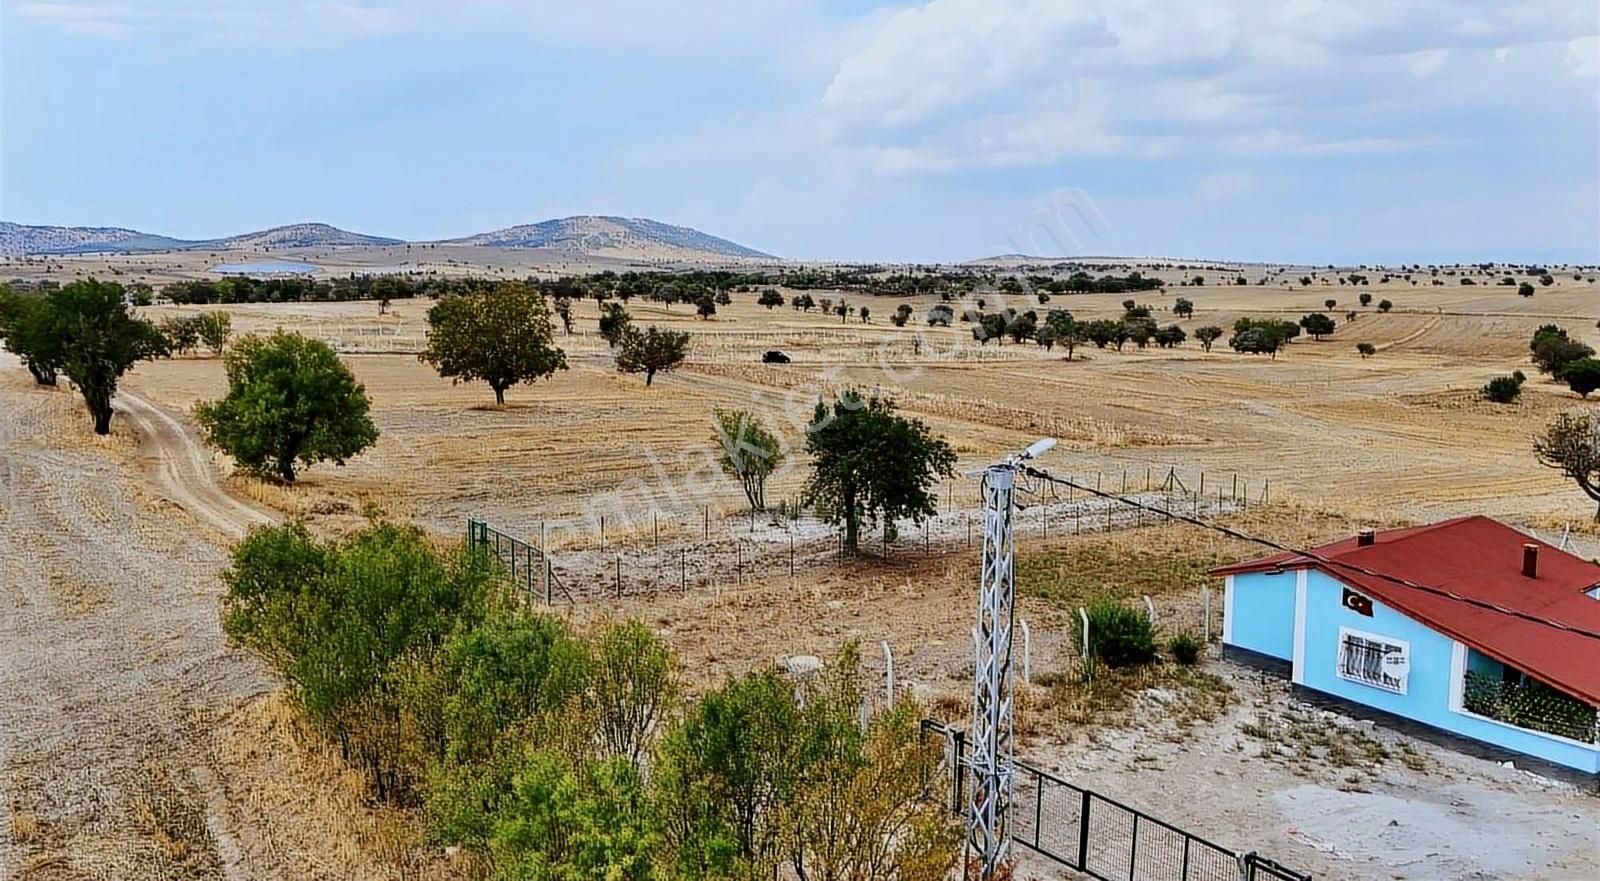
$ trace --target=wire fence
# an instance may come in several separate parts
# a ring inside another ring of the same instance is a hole
[[[1013,789],[1008,828],[1013,844],[1029,849],[1045,859],[1103,881],[1310,881],[1310,877],[1252,852],[1238,853],[1092,790],[1079,787],[1019,760],[1013,763]],[[935,785],[945,790],[938,797],[945,798],[953,815],[964,816],[970,773],[964,762],[966,746],[964,731],[932,720],[922,720],[923,737],[940,739],[945,753],[940,781],[930,782],[929,791],[933,795]]]
[[[529,597],[547,604],[589,597],[615,597],[712,589],[725,590],[779,578],[792,578],[805,568],[849,557],[841,533],[791,500],[765,512],[750,511],[731,517],[715,516],[709,506],[686,516],[681,512],[645,511],[632,516],[602,515],[575,530],[570,522],[536,524],[525,537],[475,516],[467,520],[468,545],[492,552]],[[1164,523],[1162,512],[1204,518],[1225,515],[1269,500],[1270,487],[1263,481],[1252,499],[1250,483],[1233,475],[1219,481],[1192,474],[1187,481],[1171,468],[1164,472],[1092,474],[1082,480],[1124,489],[1150,507],[1144,509],[1043,483],[1020,495],[1014,533],[1021,542]],[[920,521],[902,520],[861,537],[861,551],[890,560],[979,547],[982,539],[982,516],[975,499],[969,509],[953,482],[940,487],[940,511]]]

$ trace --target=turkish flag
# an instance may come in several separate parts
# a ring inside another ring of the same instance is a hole
[[[1373,617],[1373,607],[1371,599],[1346,587],[1343,591],[1342,602],[1343,606],[1364,616]]]

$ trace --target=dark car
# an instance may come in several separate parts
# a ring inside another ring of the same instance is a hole
[[[791,363],[791,358],[786,354],[777,350],[767,350],[764,355],[762,361],[768,364],[787,364]]]

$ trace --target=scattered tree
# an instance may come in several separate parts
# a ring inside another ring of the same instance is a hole
[[[368,416],[369,402],[362,386],[327,344],[281,330],[269,336],[251,335],[240,339],[224,357],[229,392],[220,400],[198,405],[194,412],[210,443],[233,457],[243,468],[258,473],[275,473],[285,484],[296,480],[296,462],[305,468],[329,459],[340,465],[375,442],[378,432]]]
[[[784,298],[780,292],[773,288],[765,288],[758,297],[757,304],[770,309],[784,305]]]
[[[1566,383],[1570,389],[1586,399],[1588,395],[1600,388],[1600,361],[1592,357],[1584,357],[1567,363],[1562,366],[1558,378]]]
[[[1173,314],[1181,318],[1192,318],[1194,311],[1194,305],[1192,301],[1184,297],[1178,297],[1175,301],[1173,308]]]
[[[831,407],[819,402],[808,429],[807,450],[813,456],[814,470],[806,495],[827,522],[844,525],[844,549],[850,553],[858,549],[861,524],[881,522],[891,532],[895,519],[910,518],[919,522],[937,512],[936,480],[952,474],[956,456],[946,442],[934,436],[922,421],[896,415],[891,401],[875,396],[868,398],[853,390],[842,393]]]
[[[1357,299],[1362,307],[1368,307],[1371,305],[1373,298],[1372,294],[1368,292],[1362,292]]]
[[[1496,403],[1507,404],[1515,402],[1520,395],[1526,376],[1520,371],[1516,371],[1512,375],[1493,377],[1480,391],[1480,395],[1485,399]]]
[[[631,327],[632,318],[621,303],[608,303],[602,305],[598,326],[599,335],[614,349],[627,329]]]
[[[169,355],[168,341],[154,325],[131,314],[125,302],[123,289],[120,285],[90,279],[71,283],[48,294],[49,332],[55,334],[61,355],[61,370],[79,390],[92,417],[95,434],[108,435],[113,412],[112,400],[121,376],[137,362]]]
[[[1393,305],[1391,301],[1387,299],[1381,299],[1378,304],[1378,309],[1382,312],[1387,313],[1391,311],[1393,307]]]
[[[1323,337],[1334,332],[1336,324],[1332,318],[1322,313],[1313,313],[1305,316],[1300,320],[1299,325],[1315,339],[1319,340]]]
[[[504,404],[504,391],[518,383],[530,384],[568,367],[564,352],[553,343],[553,328],[545,298],[534,286],[507,280],[487,289],[444,296],[428,312],[430,331],[426,347],[418,359],[434,367],[440,375],[456,381],[485,381],[494,392],[497,404]],[[562,298],[555,302],[564,322],[570,321],[570,299]]]
[[[908,304],[901,303],[897,308],[890,318],[891,323],[898,327],[904,327],[907,323],[913,313],[912,307]]]
[[[667,372],[675,369],[682,364],[687,352],[689,337],[687,333],[660,330],[652,326],[641,332],[631,327],[622,335],[616,359],[618,371],[629,373],[645,373],[647,387],[652,384],[654,375],[658,372]]]
[[[199,337],[215,356],[221,356],[231,334],[231,319],[228,313],[219,310],[206,312],[199,316],[198,327]]]
[[[20,358],[38,385],[56,386],[58,374],[64,363],[63,338],[54,325],[56,315],[47,294],[21,294],[12,292],[9,287],[0,286],[0,343]]]
[[[1600,435],[1590,413],[1561,413],[1534,439],[1534,450],[1541,463],[1559,471],[1572,480],[1593,500],[1600,503]],[[1595,519],[1600,522],[1600,509],[1596,509]]]
[[[1209,325],[1198,328],[1195,332],[1195,336],[1202,344],[1204,351],[1209,352],[1211,351],[1213,343],[1224,334],[1223,328],[1212,325]]]
[[[719,408],[713,411],[716,440],[720,448],[719,463],[725,473],[739,480],[748,502],[753,510],[765,510],[764,489],[766,480],[784,461],[782,448],[777,438],[767,431],[756,414],[748,411],[726,411]]]
[[[1377,348],[1372,344],[1367,342],[1357,343],[1356,348],[1360,357],[1364,360],[1376,354]]]
[[[710,320],[717,312],[717,305],[711,297],[708,295],[700,298],[696,303],[696,309],[697,317],[703,320]]]
[[[1518,288],[1518,295],[1522,297],[1529,298],[1533,297],[1535,293],[1535,289],[1532,284],[1523,281]]]
[[[1324,301],[1325,308],[1329,311],[1334,310],[1337,304],[1337,299],[1329,298]]]

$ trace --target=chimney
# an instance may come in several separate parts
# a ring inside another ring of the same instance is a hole
[[[1525,543],[1523,547],[1522,573],[1526,578],[1537,578],[1539,546],[1534,543]]]
[[[1357,544],[1361,547],[1370,546],[1375,544],[1375,530],[1371,528],[1364,528],[1359,531],[1358,535]]]

